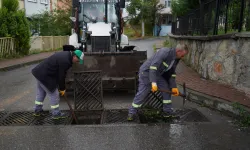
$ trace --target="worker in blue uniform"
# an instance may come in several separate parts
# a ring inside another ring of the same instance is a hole
[[[145,100],[146,96],[148,95],[150,91],[155,92],[159,89],[163,89],[172,91],[174,93],[173,96],[178,96],[179,94],[175,79],[176,75],[175,73],[175,69],[180,59],[184,57],[188,52],[188,48],[186,44],[179,44],[174,48],[162,48],[157,51],[152,57],[143,63],[139,70],[139,84],[138,91],[129,110],[128,116],[127,120],[133,120],[133,118],[142,104]],[[171,94],[166,93],[162,91],[163,101],[163,108],[164,116],[168,117],[174,115],[174,112],[172,108]]]

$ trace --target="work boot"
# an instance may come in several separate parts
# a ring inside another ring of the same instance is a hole
[[[127,119],[129,121],[133,121],[135,116],[135,114],[129,113]]]
[[[63,119],[68,117],[68,114],[66,113],[58,112],[57,114],[53,115],[52,114],[52,119],[58,120],[59,119]]]
[[[45,112],[42,110],[35,110],[35,113],[34,111],[33,116],[37,117],[44,116],[45,116]]]

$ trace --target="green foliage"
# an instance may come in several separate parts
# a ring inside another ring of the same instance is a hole
[[[25,12],[21,10],[18,10],[18,0],[4,0],[3,3],[2,7],[0,10],[0,21],[1,19],[0,26],[0,37],[11,37],[15,38],[16,45],[16,49],[17,53],[22,54],[28,54],[30,46],[29,44],[30,40],[30,36],[29,25],[25,15]]]
[[[8,10],[8,12],[16,12],[18,10],[19,4],[18,0],[3,0],[2,4],[3,2],[3,7],[7,8]]]
[[[239,122],[240,126],[245,127],[249,127],[250,125],[250,113],[245,110],[240,104],[236,102],[236,103],[233,104],[233,108],[239,113],[239,117],[237,119]]]
[[[199,8],[199,0],[172,0],[171,3],[172,14],[175,16],[182,16],[184,15],[189,11],[193,9]]]
[[[30,25],[34,35],[34,33],[39,33],[40,31],[40,36],[58,36],[69,35],[71,30],[71,22],[69,18],[71,13],[72,12],[70,12],[63,10],[54,10],[53,12],[45,11],[44,12],[40,14],[36,14],[32,16],[31,17]]]
[[[156,17],[159,16],[159,11],[163,9],[165,5],[159,4],[159,0],[131,0],[129,5],[126,8],[129,14],[129,15],[132,19],[130,20],[130,24],[133,25],[139,25],[142,21],[143,20],[145,24],[145,34],[148,35],[152,35],[153,26],[154,26],[156,21]]]

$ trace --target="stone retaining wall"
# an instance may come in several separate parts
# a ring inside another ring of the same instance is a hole
[[[189,45],[188,46],[190,51],[187,57],[184,59],[185,63],[194,69],[204,78],[212,80],[215,80],[228,85],[231,85],[236,88],[244,91],[248,94],[250,94],[250,34],[245,33],[243,34],[232,34],[217,36],[206,37],[200,36],[177,36],[170,34],[169,37],[170,45],[175,47],[177,42],[183,42]]]

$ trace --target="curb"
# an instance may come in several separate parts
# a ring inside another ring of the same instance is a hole
[[[202,105],[209,108],[220,112],[225,115],[232,117],[234,117],[239,116],[239,112],[234,109],[233,104],[235,102],[230,102],[224,99],[223,99],[216,97],[205,94],[191,89],[187,87],[186,86],[186,90],[188,97],[187,95],[187,100],[191,102],[198,103],[196,104]],[[245,106],[241,105],[247,112],[250,112],[250,108],[249,108]],[[178,87],[181,87],[181,89],[183,88],[181,84],[179,83],[177,83]]]
[[[1,68],[0,67],[0,71],[8,71],[16,69],[23,67],[27,65],[35,64],[40,62],[46,59],[47,58],[41,58],[43,59],[35,60],[31,61],[19,64],[17,64],[5,67]]]

